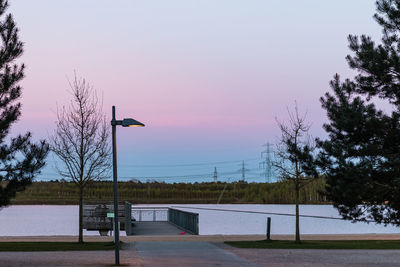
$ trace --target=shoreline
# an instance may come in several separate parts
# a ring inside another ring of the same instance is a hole
[[[142,203],[132,204],[132,206],[149,205],[295,205],[295,203],[253,203],[249,202],[231,203],[219,203],[221,204],[213,203],[201,203],[197,202],[193,203],[169,203],[159,202],[161,203],[154,202],[155,203],[151,202],[147,203]],[[77,204],[71,203],[44,203],[40,202],[36,203],[23,203],[17,202],[19,203],[11,203],[10,205],[2,207],[0,208],[6,208],[12,206],[41,206],[45,205],[54,206],[77,206],[80,204],[76,203]],[[299,205],[303,206],[316,205],[328,205],[332,206],[334,204],[331,202],[324,202],[322,203],[300,203]],[[108,203],[113,203],[112,199],[111,201],[107,201],[99,202],[99,204]],[[120,205],[124,203],[124,201],[119,201]]]
[[[245,241],[266,240],[266,235],[154,235],[152,236],[121,236],[120,239],[122,242],[155,241],[166,242],[173,241],[177,242],[181,241],[214,242],[218,243],[228,241]],[[301,235],[301,240],[400,240],[400,233],[398,234],[322,234],[307,234]],[[78,236],[0,236],[0,242],[75,242],[78,240]],[[109,236],[84,236],[84,242],[102,242],[113,241],[113,237]],[[294,240],[295,235],[271,235],[271,240]]]

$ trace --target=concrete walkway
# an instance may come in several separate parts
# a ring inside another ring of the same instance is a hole
[[[143,222],[135,222],[134,224],[133,231],[133,235],[136,236],[158,236],[173,235],[177,235],[180,233],[185,232],[185,231],[168,222],[161,221],[149,222],[145,221]]]
[[[240,257],[229,251],[221,248],[211,243],[205,242],[170,242],[166,241],[164,242],[136,242],[135,245],[136,252],[141,259],[142,266],[220,266],[259,266],[245,259]]]

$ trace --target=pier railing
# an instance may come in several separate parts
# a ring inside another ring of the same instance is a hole
[[[134,220],[139,222],[146,221],[168,221],[168,207],[157,207],[135,206],[131,206],[131,216]]]
[[[168,208],[168,221],[173,224],[193,234],[198,235],[199,233],[199,214],[171,208]]]

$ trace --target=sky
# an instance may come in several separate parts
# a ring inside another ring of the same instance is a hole
[[[117,128],[118,156],[118,171],[120,179],[147,178],[184,182],[211,181],[216,166],[219,180],[240,179],[244,159],[247,181],[261,181],[259,164],[264,143],[276,143],[279,137],[276,119],[287,120],[287,108],[293,108],[295,100],[301,112],[307,112],[308,121],[312,124],[310,132],[313,136],[325,137],[321,125],[328,121],[318,99],[329,89],[329,82],[336,72],[344,78],[355,76],[348,67],[344,57],[349,53],[347,38],[348,34],[366,34],[379,41],[382,31],[372,17],[375,12],[374,0],[347,0],[325,1],[315,0],[289,1],[273,0],[266,1],[210,0],[148,0],[144,1],[126,0],[87,0],[83,1],[53,0],[11,0],[9,10],[13,15],[20,30],[20,38],[25,44],[25,51],[20,60],[26,64],[26,77],[23,81],[22,118],[13,128],[13,133],[31,131],[35,139],[48,139],[54,132],[57,106],[67,105],[71,99],[68,80],[73,78],[74,71],[89,82],[103,98],[104,112],[111,121],[111,106],[116,105],[117,119],[131,117],[144,123],[146,128]],[[47,165],[38,179],[47,180],[59,178],[55,169],[56,158],[49,156]]]

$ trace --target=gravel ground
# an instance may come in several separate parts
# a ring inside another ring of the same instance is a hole
[[[114,251],[61,251],[57,252],[0,252],[0,266],[4,267],[19,266],[23,267],[27,266],[42,267],[59,266],[63,267],[68,266],[112,266],[114,263]],[[141,266],[141,262],[135,251],[130,250],[126,251],[121,251],[120,256],[120,262],[122,266]]]
[[[361,266],[365,267],[374,266],[383,266],[387,267],[396,266],[400,266],[400,250],[310,250],[299,250],[293,249],[289,250],[285,249],[243,249],[233,248],[222,244],[218,244],[227,250],[247,260],[262,266],[284,267],[299,266]]]

